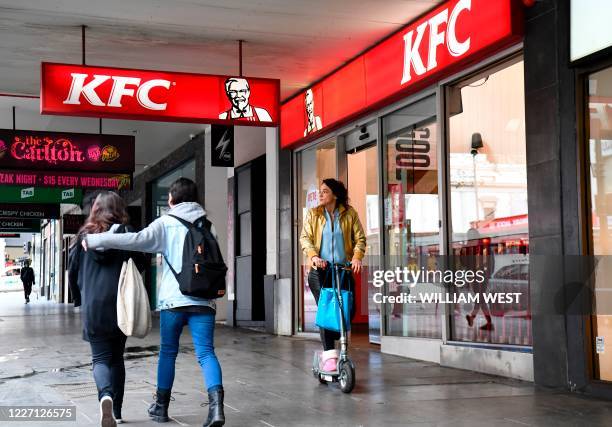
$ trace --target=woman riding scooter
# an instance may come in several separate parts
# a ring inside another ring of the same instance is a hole
[[[303,227],[300,238],[301,247],[311,266],[308,276],[308,283],[315,299],[318,304],[321,288],[332,273],[328,271],[333,263],[345,263],[350,260],[354,274],[360,274],[366,247],[366,237],[357,213],[348,203],[348,191],[342,182],[330,178],[322,181],[319,193],[319,206],[309,210],[304,220]],[[340,338],[340,333],[320,328],[320,333],[324,351],[321,355],[320,370],[327,372],[337,371],[338,352],[335,348],[335,341]],[[350,274],[350,290],[354,292],[354,280]],[[351,320],[355,314],[355,309],[354,304],[351,308]]]

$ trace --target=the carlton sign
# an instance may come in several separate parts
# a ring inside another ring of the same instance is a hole
[[[70,199],[74,197],[74,188],[125,189],[130,188],[135,164],[135,136],[16,130],[0,129],[0,184],[28,186],[20,191],[22,200],[34,196],[35,187],[47,187],[70,188],[62,198]]]
[[[234,76],[227,76],[127,69],[63,64],[43,63],[41,73],[41,114],[50,114],[147,120],[247,125],[256,126],[274,126],[278,124],[280,115],[279,107],[280,85],[279,80]]]
[[[131,173],[134,169],[134,136],[53,132],[14,130],[0,129],[0,168],[45,170],[90,171],[106,172],[117,171]]]

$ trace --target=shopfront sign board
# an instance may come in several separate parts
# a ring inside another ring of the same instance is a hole
[[[4,169],[84,171],[93,172],[114,172],[133,173],[135,164],[135,136],[55,132],[50,132],[0,129],[0,168]]]
[[[131,189],[132,181],[132,175],[121,173],[74,172],[54,171],[31,171],[9,170],[0,169],[0,185],[10,185],[34,187],[85,188],[94,188],[108,190],[114,190]]]
[[[55,203],[80,204],[82,200],[82,189],[78,188],[59,188],[39,187],[29,186],[29,187],[5,185],[0,185],[0,200],[4,203]]]
[[[69,64],[41,63],[41,114],[48,114],[178,122],[212,123],[229,125],[264,126],[278,126],[280,114],[280,80],[226,75],[212,75],[102,67]]]
[[[33,233],[40,232],[40,220],[38,219],[7,218],[0,218],[0,232],[27,233]]]
[[[281,148],[292,148],[316,138],[323,133],[433,84],[441,78],[459,70],[521,40],[523,19],[523,5],[515,0],[450,0],[403,28],[317,83],[284,103],[281,108]]]
[[[44,204],[22,203],[0,203],[0,217],[32,219],[57,219],[60,215],[60,208],[59,204]]]

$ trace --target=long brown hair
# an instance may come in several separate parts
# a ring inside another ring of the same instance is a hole
[[[85,234],[100,233],[106,231],[114,224],[127,224],[129,219],[124,201],[120,196],[113,192],[109,191],[105,191],[98,194],[93,204],[89,216],[79,231],[80,236]]]

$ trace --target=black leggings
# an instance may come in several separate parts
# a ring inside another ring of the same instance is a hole
[[[92,352],[93,368],[93,374],[98,391],[98,398],[100,399],[105,395],[110,395],[113,399],[113,406],[118,409],[121,409],[123,400],[125,380],[125,368],[123,355],[127,337],[123,335],[117,337],[99,341],[90,342]]]
[[[30,295],[32,291],[33,282],[23,282],[24,294],[26,300],[29,300]]]
[[[323,286],[331,286],[331,271],[327,275],[327,269],[317,269],[311,268],[311,269],[308,275],[308,283],[317,304],[319,300],[321,288]],[[333,350],[335,347],[335,341],[340,339],[340,333],[335,331],[319,328],[320,335],[324,350]],[[345,283],[342,284],[342,289],[348,289],[354,293],[354,280],[351,272],[344,277],[348,277],[348,285]],[[353,304],[351,308],[351,321],[355,315],[355,304]]]

